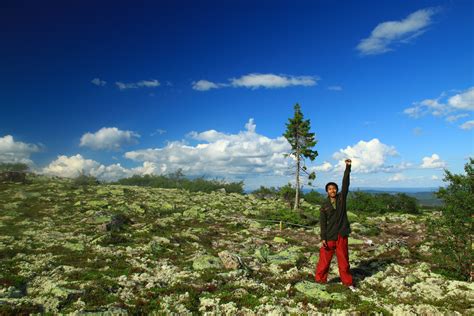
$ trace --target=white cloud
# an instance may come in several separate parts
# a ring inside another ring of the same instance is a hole
[[[99,78],[93,78],[95,79],[91,80],[91,83],[98,86],[104,86],[106,85],[106,81],[104,81]]]
[[[207,91],[211,89],[215,89],[219,88],[223,86],[222,84],[216,84],[216,83],[205,80],[200,80],[196,82],[194,82],[192,83],[192,87],[194,90],[201,91]]]
[[[443,117],[446,121],[451,123],[456,121],[461,118],[467,117],[470,115],[466,112],[474,110],[474,87],[470,87],[470,88],[460,93],[450,96],[445,91],[437,99],[426,99],[420,102],[413,102],[412,107],[404,109],[404,114],[405,114],[413,118],[419,118],[425,115],[432,115],[436,117]],[[469,124],[467,124],[466,128],[460,127],[464,129],[469,129]]]
[[[414,102],[411,108],[404,109],[404,113],[414,118],[418,118],[428,114],[432,114],[434,116],[444,116],[452,112],[454,110],[445,104],[439,102],[441,98],[445,97],[445,92],[441,96],[436,99],[426,99],[419,102]]]
[[[438,180],[441,178],[437,177],[439,176],[433,175],[431,177],[432,180]]]
[[[407,179],[404,175],[400,173],[397,173],[392,176],[388,178],[388,181],[393,182],[398,182],[403,181]]]
[[[459,94],[457,94],[448,99],[448,104],[454,108],[460,109],[463,110],[467,110],[474,111],[474,87],[472,87],[467,90]]]
[[[331,171],[333,167],[329,162],[324,161],[321,165],[318,165],[309,169],[312,171],[316,171],[325,172]]]
[[[456,121],[461,118],[463,118],[469,116],[469,115],[465,113],[463,114],[452,115],[447,117],[446,116],[446,121],[447,121],[451,123]]]
[[[50,175],[54,175],[71,178],[80,175],[81,171],[85,174],[90,174],[92,170],[97,170],[101,165],[95,161],[89,159],[85,159],[79,154],[76,155],[69,157],[62,155],[48,165],[47,167],[43,168],[43,173]]]
[[[0,138],[0,162],[5,163],[24,163],[30,165],[34,165],[30,158],[30,155],[41,150],[41,145],[30,144],[17,141],[14,140],[13,136],[9,135],[4,136]]]
[[[199,143],[193,146],[184,141],[169,142],[165,147],[144,149],[125,153],[125,157],[136,161],[151,162],[155,163],[165,170],[171,171],[181,168],[186,175],[194,175],[232,176],[241,175],[251,176],[264,174],[271,175],[284,175],[289,171],[290,160],[282,155],[290,151],[290,145],[283,136],[272,139],[256,133],[256,126],[252,118],[246,125],[246,130],[235,134],[228,134],[212,130],[201,132],[190,132],[187,137]]]
[[[119,163],[106,166],[96,161],[90,159],[86,159],[78,153],[77,155],[68,157],[64,155],[59,156],[47,166],[42,169],[41,173],[48,175],[61,176],[59,177],[73,178],[78,176],[82,173],[86,175],[90,175],[96,177],[100,180],[105,181],[115,181],[121,178],[129,177],[135,175],[156,174],[164,172],[160,167],[153,163],[147,162],[143,163],[143,165],[135,168],[129,169],[122,167]]]
[[[435,154],[434,154],[430,157],[425,157],[422,159],[421,168],[427,168],[434,169],[443,168],[447,166],[445,161],[444,163],[444,161],[440,159],[439,155]]]
[[[389,21],[378,24],[372,31],[370,36],[360,41],[356,48],[357,48],[362,55],[372,55],[381,54],[393,50],[392,47],[401,43],[405,43],[425,32],[427,28],[432,22],[432,16],[440,10],[433,8],[425,8],[412,13],[402,20],[398,21]]]
[[[312,86],[316,85],[319,78],[315,76],[303,76],[281,75],[277,75],[270,73],[266,74],[254,73],[249,73],[251,74],[244,75],[239,78],[230,78],[228,83],[217,83],[206,80],[200,80],[196,82],[192,82],[192,89],[200,91],[207,91],[211,89],[216,89],[224,87],[232,87],[237,88],[241,87],[253,89],[264,88],[283,88],[293,86]]]
[[[154,88],[160,86],[160,82],[157,80],[153,79],[151,80],[144,80],[137,82],[133,83],[129,83],[117,82],[115,83],[120,90],[130,89],[143,88],[141,87]]]
[[[246,75],[239,78],[234,78],[230,79],[232,87],[242,87],[254,89],[261,88],[282,88],[292,86],[312,86],[316,85],[319,78],[311,76],[289,76],[285,75],[265,74],[254,73]]]
[[[330,86],[326,89],[333,91],[341,91],[343,90],[341,86],[336,85],[334,86]]]
[[[393,146],[389,146],[380,142],[376,137],[368,142],[360,140],[355,146],[348,146],[344,149],[341,149],[333,154],[333,158],[339,161],[335,168],[338,171],[344,170],[345,166],[344,160],[348,158],[352,159],[352,171],[362,173],[387,172],[392,172],[395,170],[404,168],[407,166],[395,166],[386,164],[388,157],[399,155]]]
[[[471,121],[467,121],[461,125],[460,124],[460,128],[465,130],[469,130],[473,128],[474,128],[474,120],[469,120]]]
[[[140,135],[134,132],[130,131],[122,131],[115,127],[104,127],[94,133],[87,133],[82,136],[80,142],[80,146],[87,147],[97,150],[103,149],[116,150],[120,150],[123,145],[134,144],[138,142],[137,139]]]

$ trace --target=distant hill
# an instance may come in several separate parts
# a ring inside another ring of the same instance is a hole
[[[367,188],[361,187],[359,188],[351,188],[350,190],[351,192],[360,191],[373,194],[382,193],[387,193],[391,194],[404,193],[408,195],[417,199],[421,206],[440,206],[443,204],[442,200],[438,199],[434,193],[438,191],[439,187],[415,188]],[[325,194],[324,188],[318,188],[314,190],[320,193]],[[309,189],[302,189],[306,193],[312,191]]]

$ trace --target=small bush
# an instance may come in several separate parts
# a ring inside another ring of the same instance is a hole
[[[74,187],[85,186],[92,186],[97,185],[100,183],[98,179],[96,177],[89,175],[85,175],[82,171],[81,174],[75,178],[74,178],[72,182]]]
[[[327,196],[320,193],[316,191],[312,190],[311,191],[303,195],[304,200],[308,202],[308,203],[322,205],[327,198]]]
[[[444,200],[445,204],[439,216],[429,219],[428,224],[429,239],[432,241],[434,250],[433,257],[439,268],[445,271],[444,275],[451,276],[457,276],[458,279],[468,280],[471,276],[472,263],[474,259],[474,252],[472,248],[473,238],[474,190],[474,159],[470,157],[470,162],[465,164],[465,175],[461,174],[453,174],[445,169],[445,174],[444,181],[449,183],[446,188],[440,188],[436,195]]]
[[[278,197],[279,196],[278,191],[278,189],[274,187],[270,187],[260,186],[260,188],[252,192],[252,194],[256,196],[259,199],[274,199]]]

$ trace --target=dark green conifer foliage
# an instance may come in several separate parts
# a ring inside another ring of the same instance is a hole
[[[314,172],[309,173],[305,164],[305,159],[307,158],[313,161],[318,155],[317,151],[311,149],[316,145],[315,134],[310,131],[310,119],[305,120],[299,104],[297,103],[294,107],[294,115],[286,124],[286,131],[283,135],[291,145],[291,152],[285,155],[295,159],[295,168],[296,188],[294,210],[299,209],[299,199],[301,184],[300,176],[301,172],[305,173],[311,182],[316,176]],[[310,181],[309,185],[311,185]]]

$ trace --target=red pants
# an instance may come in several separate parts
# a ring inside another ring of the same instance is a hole
[[[353,284],[352,276],[350,272],[349,258],[348,247],[348,237],[342,237],[339,233],[337,241],[329,240],[327,242],[328,248],[322,247],[320,249],[320,254],[318,263],[316,268],[315,277],[315,281],[319,283],[326,283],[329,269],[330,265],[334,252],[336,252],[337,259],[338,263],[339,273],[341,280],[344,285],[349,286]]]

